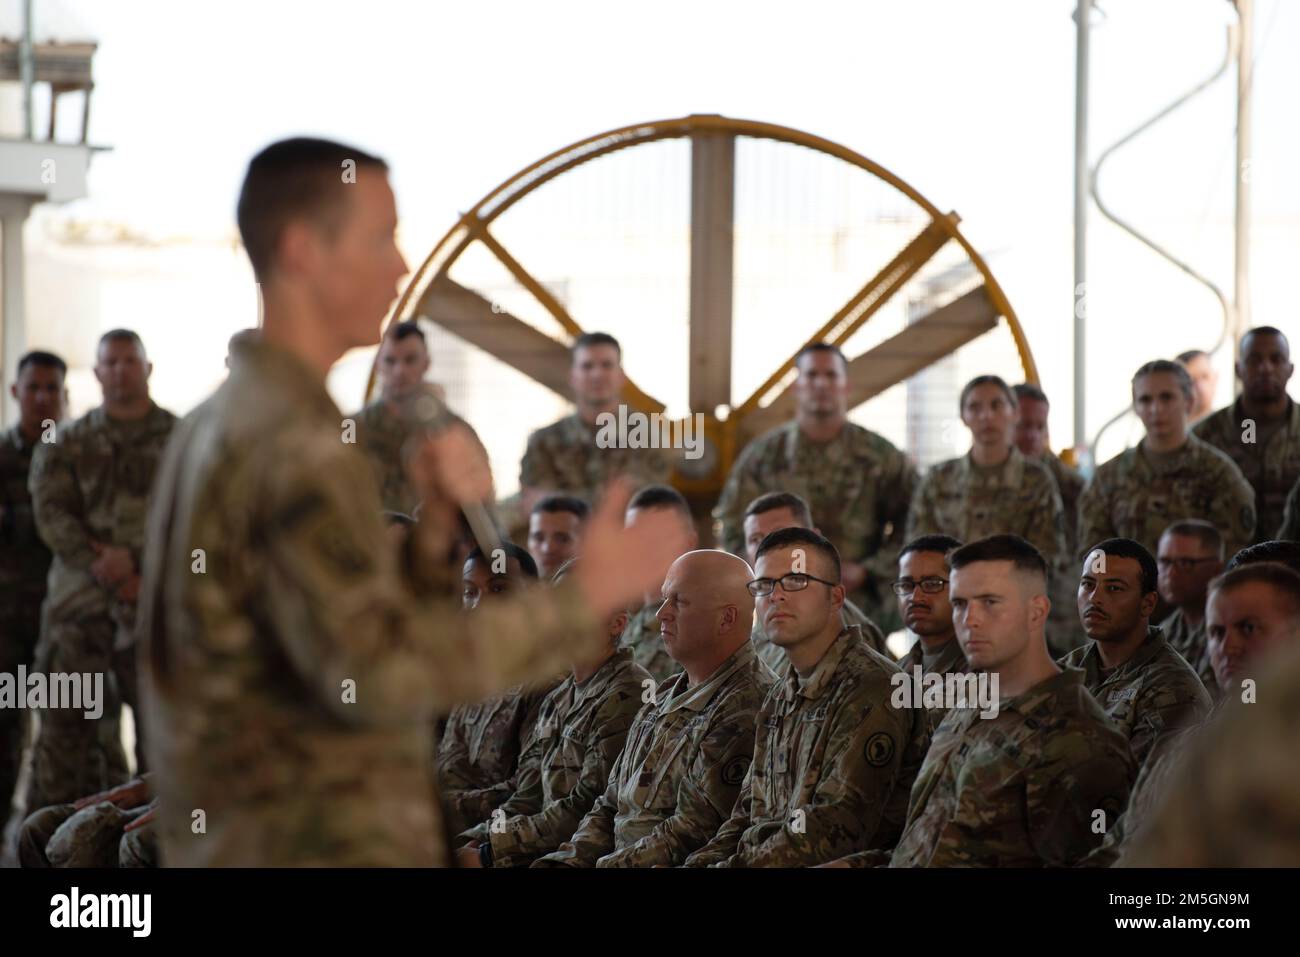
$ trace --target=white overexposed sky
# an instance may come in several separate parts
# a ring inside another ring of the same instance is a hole
[[[138,325],[154,343],[159,401],[185,412],[219,379],[225,336],[255,318],[247,268],[233,243],[235,195],[248,157],[271,140],[301,132],[340,138],[379,153],[390,162],[402,217],[402,244],[417,262],[465,209],[504,179],[547,152],[607,128],[695,112],[783,123],[844,144],[899,174],[942,209],[957,209],[966,235],[989,259],[1023,322],[1053,403],[1055,445],[1071,441],[1072,206],[1075,51],[1072,0],[941,0],[829,2],[475,2],[108,2],[36,0],[38,37],[98,40],[89,140],[110,148],[91,164],[89,199],[42,211],[30,222],[29,342],[64,349],[80,367],[78,402],[93,403],[85,340],[110,325]],[[1196,102],[1117,156],[1102,178],[1110,203],[1231,292],[1234,80],[1231,71]],[[1093,212],[1090,219],[1088,416],[1094,428],[1125,402],[1127,377],[1142,360],[1214,342],[1220,321],[1213,298]],[[1300,134],[1294,117],[1300,88],[1300,3],[1262,0],[1256,3],[1253,186],[1253,319],[1300,333],[1292,282],[1300,243]],[[1091,156],[1216,68],[1234,15],[1227,0],[1105,0],[1092,40]],[[122,223],[137,243],[66,242],[69,224]],[[18,0],[0,0],[0,35],[16,35]],[[532,405],[516,431],[544,424],[561,405]],[[1219,355],[1221,402],[1231,396],[1229,358]],[[583,325],[619,331],[617,317],[582,316]],[[523,441],[512,433],[493,458],[515,456]],[[67,107],[60,127],[71,131],[81,111]],[[803,332],[826,316],[794,319]]]

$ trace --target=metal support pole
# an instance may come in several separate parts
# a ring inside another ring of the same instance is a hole
[[[19,52],[20,73],[23,90],[24,127],[24,137],[28,140],[34,139],[34,117],[32,93],[34,81],[34,67],[32,38],[33,34],[33,19],[32,0],[24,0],[24,23]]]
[[[1074,445],[1079,448],[1087,447],[1086,415],[1086,225],[1089,181],[1087,140],[1089,61],[1089,37],[1092,0],[1078,0],[1075,14],[1076,26],[1076,91],[1074,193],[1074,285],[1073,289],[1074,385]]]
[[[1235,215],[1234,234],[1235,246],[1233,348],[1235,358],[1236,348],[1251,322],[1249,275],[1250,219],[1251,95],[1253,77],[1253,0],[1236,0],[1239,22],[1237,87],[1237,133],[1236,144],[1237,174],[1235,182]]]
[[[3,288],[0,303],[0,387],[3,391],[0,401],[0,425],[7,427],[17,421],[17,406],[10,394],[9,385],[13,382],[18,360],[26,348],[26,331],[23,228],[32,204],[24,198],[12,196],[5,200],[0,200],[0,284]]]
[[[689,402],[691,411],[712,415],[718,405],[731,404],[733,244],[735,139],[727,133],[697,132],[691,135],[692,144]]]

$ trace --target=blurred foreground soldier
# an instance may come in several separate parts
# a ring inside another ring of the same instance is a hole
[[[666,684],[642,692],[645,703],[633,721],[624,749],[611,770],[606,787],[572,835],[558,850],[535,861],[533,867],[624,867],[681,865],[689,854],[706,843],[730,814],[753,757],[756,713],[772,681],[771,673],[754,655],[748,636],[754,601],[746,587],[752,575],[744,560],[723,551],[703,550],[688,552],[671,565],[663,586],[665,600],[658,613],[668,650],[684,668]]]
[[[160,802],[157,826],[166,865],[429,866],[448,860],[431,763],[433,715],[554,672],[602,643],[598,622],[654,582],[668,562],[660,527],[618,530],[624,492],[615,488],[608,508],[594,516],[585,542],[591,564],[578,570],[571,586],[529,591],[463,617],[455,612],[455,570],[447,563],[458,529],[457,503],[481,503],[491,490],[486,460],[468,432],[455,424],[419,443],[410,458],[410,476],[421,497],[420,518],[399,556],[387,543],[374,476],[362,455],[342,441],[343,416],[324,388],[327,371],[348,349],[371,344],[406,267],[394,242],[397,215],[383,162],[356,149],[321,140],[294,139],[268,146],[251,161],[239,202],[239,229],[264,294],[265,320],[260,340],[236,357],[229,380],[179,425],[166,454],[151,504],[141,628],[150,752]]]
[[[967,541],[1001,533],[1016,534],[1031,542],[1052,566],[1066,553],[1064,514],[1055,482],[1046,467],[1023,456],[1013,442],[1017,410],[1013,392],[999,376],[986,375],[970,380],[963,389],[960,399],[961,422],[972,432],[973,444],[967,455],[935,464],[923,479],[911,503],[907,525],[908,539],[925,534],[949,534]]]
[[[629,650],[616,647],[628,614],[620,611],[610,618],[606,632],[610,643],[588,660],[575,664],[569,676],[545,698],[541,706],[530,750],[521,760],[517,790],[493,812],[491,818],[460,835],[467,843],[457,852],[461,867],[520,867],[553,850],[570,837],[606,787],[612,765],[622,751],[631,722],[642,705],[642,693],[655,685],[649,674],[632,660]],[[561,567],[560,577],[572,569],[576,560]]]
[[[20,668],[32,669],[40,627],[40,611],[45,595],[51,553],[37,533],[28,482],[33,450],[46,437],[49,442],[55,438],[55,426],[63,419],[66,397],[64,360],[48,352],[30,352],[19,360],[16,379],[10,392],[19,405],[19,422],[0,434],[0,674],[17,675]],[[0,703],[0,834],[4,833],[17,780],[27,734],[29,711]]]
[[[891,584],[899,602],[905,627],[916,639],[908,653],[898,664],[902,672],[911,678],[919,668],[921,676],[932,674],[942,675],[969,673],[970,667],[956,635],[949,592],[950,578],[949,554],[962,546],[961,542],[949,536],[931,535],[914,539],[905,545],[900,555],[899,578]],[[926,708],[931,732],[935,731],[947,713],[947,706],[941,703]]]
[[[671,528],[669,543],[673,556],[682,555],[697,547],[698,537],[688,503],[680,493],[668,486],[655,485],[642,488],[635,493],[627,507],[625,522],[629,528],[634,527],[648,516],[656,517],[661,523]],[[642,605],[631,616],[620,639],[620,646],[631,650],[634,661],[645,669],[657,683],[662,684],[679,671],[679,665],[670,654],[661,635],[661,623],[657,613],[663,603],[663,596],[648,592],[642,599]]]
[[[1255,492],[1257,523],[1253,543],[1271,539],[1282,525],[1287,494],[1300,479],[1300,406],[1287,394],[1287,384],[1294,371],[1287,338],[1278,330],[1268,326],[1252,329],[1243,336],[1235,368],[1242,385],[1242,394],[1229,406],[1215,412],[1194,426],[1193,434],[1231,457]]]
[[[1188,419],[1193,399],[1192,383],[1183,366],[1166,360],[1153,360],[1140,367],[1132,379],[1133,405],[1147,432],[1136,448],[1130,448],[1099,467],[1080,498],[1079,540],[1081,550],[1107,538],[1131,538],[1155,554],[1160,534],[1174,521],[1194,517],[1213,523],[1223,535],[1227,552],[1234,552],[1251,541],[1255,528],[1254,492],[1232,460],[1188,431]]]
[[[1300,867],[1300,764],[1295,757],[1300,734],[1300,575],[1280,565],[1265,563],[1229,571],[1212,583],[1207,611],[1211,648],[1220,685],[1231,689],[1219,714],[1195,736],[1165,774],[1134,795],[1134,805],[1141,803],[1142,818],[1131,829],[1120,864],[1135,867]]]
[[[447,818],[446,827],[453,835],[484,819],[515,791],[520,758],[532,744],[534,731],[542,701],[556,681],[544,678],[540,683],[516,685],[499,695],[453,708],[439,739],[435,763]],[[505,597],[536,585],[539,570],[529,553],[513,543],[504,542],[489,555],[476,547],[464,563],[462,601],[467,614],[473,615]]]
[[[152,369],[137,333],[117,328],[100,337],[95,373],[103,392],[103,404],[59,430],[56,443],[40,443],[33,455],[29,483],[38,532],[53,553],[38,662],[46,672],[103,675],[102,717],[87,720],[81,708],[43,708],[33,754],[29,809],[68,801],[125,781],[128,768],[118,735],[122,698],[135,707],[134,627],[150,488],[176,417],[151,401],[148,384]],[[144,738],[147,723],[137,722],[137,737]]]
[[[770,492],[758,497],[746,507],[744,523],[746,559],[752,568],[757,564],[757,549],[769,533],[785,528],[801,528],[819,532],[813,525],[811,514],[806,502],[796,494],[785,492]],[[862,637],[872,649],[892,660],[884,634],[847,596],[840,611],[844,627],[858,626]],[[780,646],[773,644],[764,632],[761,619],[756,612],[751,637],[756,653],[776,676],[784,671],[788,659]]]
[[[1111,822],[1124,807],[1133,775],[1133,763],[1126,740],[1083,686],[1081,671],[1059,669],[1048,654],[1044,633],[1048,610],[1045,561],[1032,545],[1014,536],[998,535],[972,543],[952,553],[950,590],[957,634],[972,669],[998,679],[999,706],[995,718],[982,717],[978,707],[952,709],[935,734],[913,788],[905,831],[889,860],[890,866],[1071,866],[1102,840],[1096,824],[1098,810]],[[853,863],[876,863],[882,855],[853,858]]]
[[[122,785],[69,803],[49,806],[29,813],[18,834],[17,848],[20,865],[25,868],[157,867],[156,836],[150,824],[155,803],[150,796],[150,777],[147,773]]]
[[[1045,466],[1051,474],[1061,499],[1065,528],[1066,552],[1051,569],[1049,596],[1052,602],[1047,631],[1049,650],[1057,657],[1067,654],[1087,641],[1075,611],[1076,563],[1079,547],[1077,539],[1079,498],[1086,484],[1084,477],[1051,451],[1048,425],[1050,406],[1046,394],[1036,386],[1027,383],[1012,386],[1017,402],[1017,417],[1014,435],[1016,447],[1030,461],[1036,461]]]
[[[553,495],[539,500],[530,513],[528,532],[528,551],[536,559],[541,579],[550,581],[562,565],[577,557],[580,549],[582,533],[590,511],[589,503],[575,496]]]
[[[1209,582],[1223,570],[1223,540],[1217,529],[1209,523],[1193,519],[1173,523],[1160,537],[1158,560],[1160,597],[1175,610],[1161,625],[1170,646],[1181,655],[1198,675],[1213,699],[1217,694],[1217,688],[1206,642],[1205,627],[1205,602]]]
[[[842,624],[843,591],[835,548],[815,531],[789,527],[770,534],[759,547],[755,579],[748,584],[767,634],[787,655],[790,666],[768,694],[757,719],[753,763],[730,816],[710,841],[686,860],[686,866],[753,867],[813,866],[867,847],[891,847],[902,830],[910,789],[928,743],[928,727],[922,709],[896,707],[890,701],[899,671],[893,661],[865,647],[855,629]]]
[[[1208,415],[1213,409],[1219,376],[1213,365],[1211,356],[1203,350],[1196,349],[1183,352],[1176,357],[1176,361],[1186,369],[1193,383],[1195,393],[1193,405],[1190,415],[1190,422],[1196,422]]]
[[[570,384],[574,393],[575,412],[531,434],[521,464],[520,481],[523,512],[527,515],[539,499],[555,493],[577,496],[588,502],[598,502],[605,483],[620,475],[638,486],[666,482],[672,469],[671,450],[647,448],[603,447],[597,444],[600,417],[603,413],[617,417],[625,384],[620,345],[615,337],[598,331],[578,335],[571,348]]]
[[[795,419],[754,439],[744,448],[731,470],[713,515],[721,524],[720,543],[736,555],[744,554],[743,512],[747,504],[766,491],[785,490],[800,496],[808,505],[823,535],[834,544],[842,559],[844,583],[848,596],[887,633],[896,627],[896,613],[888,590],[904,535],[908,506],[918,477],[903,453],[881,436],[848,421],[847,361],[838,347],[820,342],[805,346],[795,359],[799,375],[794,385],[797,408]]]
[[[1139,769],[1164,738],[1205,719],[1212,702],[1198,675],[1169,644],[1161,630],[1149,623],[1158,600],[1156,560],[1139,544],[1127,539],[1110,539],[1097,544],[1085,558],[1077,594],[1077,610],[1091,643],[1060,660],[1060,665],[1083,670],[1085,687],[1093,694],[1109,718],[1127,738],[1134,762]]]
[[[431,364],[425,337],[417,322],[405,321],[394,325],[383,335],[377,357],[380,396],[349,417],[355,422],[357,445],[367,456],[375,472],[384,510],[410,514],[420,499],[408,480],[403,463],[404,448],[416,427],[416,420],[435,426],[456,422],[473,434],[473,428],[449,410],[424,378]],[[415,410],[415,403],[429,403],[432,410]]]

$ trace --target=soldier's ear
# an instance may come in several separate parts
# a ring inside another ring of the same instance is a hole
[[[1140,607],[1140,616],[1149,618],[1155,611],[1160,596],[1156,590],[1143,595]]]

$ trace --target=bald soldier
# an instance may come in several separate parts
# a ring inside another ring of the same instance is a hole
[[[624,749],[611,770],[606,787],[569,840],[532,866],[609,867],[677,866],[710,839],[729,816],[753,756],[756,714],[773,678],[754,654],[748,637],[754,602],[747,585],[753,575],[744,560],[723,551],[697,550],[682,556],[670,567],[663,585],[664,601],[658,612],[667,649],[683,670],[652,692],[632,723]]]
[[[141,624],[144,695],[159,806],[157,824],[162,859],[170,866],[431,866],[448,861],[430,764],[433,714],[552,673],[601,644],[599,622],[662,576],[667,563],[663,531],[653,523],[620,531],[623,490],[613,489],[608,507],[593,517],[585,543],[590,564],[574,573],[572,585],[514,596],[463,620],[455,611],[458,577],[448,561],[458,530],[456,503],[481,503],[491,490],[487,463],[469,433],[455,424],[420,441],[409,460],[408,476],[421,495],[420,518],[398,552],[386,536],[377,484],[368,463],[343,441],[343,415],[324,389],[327,371],[347,350],[372,344],[406,267],[394,241],[397,216],[384,162],[351,146],[298,138],[270,145],[252,160],[239,197],[239,227],[266,304],[262,336],[233,357],[229,380],[179,425],[164,460],[151,504]]]
[[[1158,600],[1156,560],[1139,544],[1127,539],[1112,539],[1096,544],[1084,561],[1077,594],[1077,609],[1090,643],[1060,660],[1061,666],[1083,670],[1085,687],[1094,695],[1110,719],[1127,737],[1136,767],[1140,769],[1153,751],[1168,736],[1204,720],[1212,703],[1198,675],[1168,643],[1161,630],[1149,622]]]
[[[1222,536],[1211,523],[1195,519],[1187,519],[1171,524],[1160,537],[1157,561],[1159,576],[1158,586],[1161,598],[1175,610],[1160,624],[1170,646],[1181,655],[1198,675],[1213,699],[1218,690],[1209,657],[1205,633],[1205,609],[1208,583],[1223,570],[1224,550]]]
[[[789,492],[770,492],[756,498],[745,510],[744,524],[746,559],[752,567],[757,563],[757,548],[768,534],[781,529],[793,527],[816,531],[808,505],[800,496]],[[859,607],[846,597],[841,610],[842,623],[847,627],[856,625],[867,644],[875,651],[892,659],[884,634],[865,614]],[[775,675],[779,675],[784,670],[787,660],[783,649],[769,640],[764,631],[760,617],[756,614],[751,637],[758,655]]]
[[[625,522],[628,527],[634,527],[647,518],[655,518],[671,530],[669,544],[674,556],[685,554],[698,545],[698,536],[688,503],[680,493],[670,486],[653,485],[639,489],[633,496],[626,509]],[[661,595],[648,593],[643,597],[641,606],[631,615],[620,639],[620,646],[631,651],[634,660],[647,671],[656,682],[662,684],[678,671],[678,665],[669,652],[661,635],[662,626],[657,613],[663,601]]]
[[[382,338],[376,360],[381,395],[348,418],[356,422],[355,438],[358,448],[366,454],[375,473],[384,510],[407,514],[414,510],[419,498],[408,482],[402,460],[403,451],[414,430],[455,421],[473,434],[473,429],[447,408],[432,384],[425,380],[431,361],[424,333],[416,321],[404,321],[391,326]]]
[[[79,419],[58,429],[57,442],[38,444],[33,454],[29,485],[38,533],[53,553],[38,659],[49,673],[103,674],[102,716],[88,721],[80,709],[50,707],[40,712],[27,805],[30,809],[70,801],[126,781],[127,768],[118,730],[121,700],[136,705],[133,633],[145,541],[145,516],[154,475],[176,418],[151,400],[148,383],[153,369],[139,335],[129,330],[114,328],[99,338],[94,373],[101,387],[103,403]],[[137,722],[137,736],[145,737],[147,723]]]
[[[748,584],[766,631],[789,659],[789,666],[767,696],[757,718],[753,764],[729,818],[706,845],[686,859],[686,867],[813,866],[865,848],[891,847],[902,830],[909,792],[928,743],[928,725],[922,708],[895,707],[891,699],[899,671],[893,661],[864,646],[854,628],[843,626],[839,558],[830,542],[811,530],[790,527],[772,533],[759,545],[755,579]]]
[[[1229,457],[1189,432],[1188,425],[1194,389],[1185,369],[1174,361],[1154,360],[1139,367],[1132,380],[1133,405],[1147,432],[1139,444],[1098,467],[1079,501],[1079,549],[1086,549],[1104,539],[1121,537],[1133,539],[1155,554],[1160,534],[1169,524],[1184,518],[1199,518],[1214,524],[1223,535],[1227,553],[1233,553],[1251,541],[1256,528],[1255,492]]]
[[[1098,810],[1111,822],[1123,808],[1133,776],[1133,763],[1126,740],[1083,686],[1081,671],[1058,668],[1048,653],[1044,632],[1047,618],[1046,563],[1034,547],[1019,537],[998,535],[972,543],[952,553],[951,595],[958,638],[973,670],[998,679],[999,709],[990,719],[977,708],[953,708],[936,731],[912,791],[905,830],[892,854],[869,853],[852,856],[846,863],[942,867],[965,866],[1002,867],[1072,866],[1102,840],[1094,827]]]
[[[903,544],[908,505],[917,481],[917,473],[904,454],[883,437],[848,421],[848,364],[839,347],[821,341],[805,346],[795,358],[798,375],[793,387],[797,406],[796,418],[750,441],[733,465],[713,514],[720,527],[718,542],[737,555],[744,554],[743,514],[747,504],[766,491],[785,490],[800,495],[809,505],[823,534],[835,545],[842,558],[845,587],[850,598],[888,633],[895,627],[896,612],[887,590],[893,577],[898,548]]]
[[[1286,499],[1293,485],[1300,481],[1300,405],[1289,396],[1286,387],[1294,372],[1286,336],[1276,328],[1264,326],[1249,330],[1241,339],[1235,370],[1243,390],[1236,400],[1196,424],[1192,433],[1230,457],[1255,491],[1257,522],[1253,543],[1273,538],[1282,524]]]

